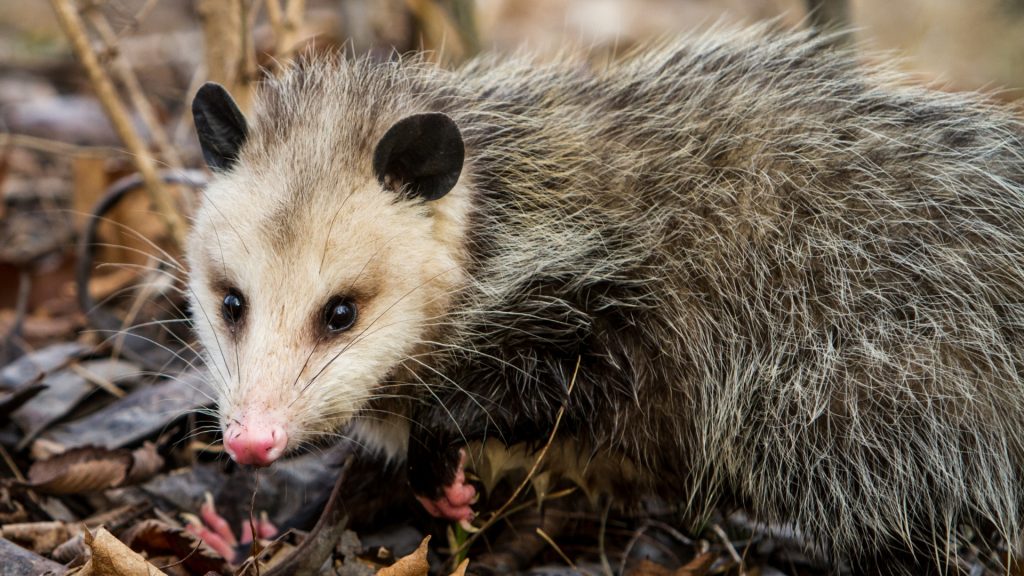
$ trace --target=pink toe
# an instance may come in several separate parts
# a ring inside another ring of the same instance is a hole
[[[475,515],[471,507],[467,505],[455,505],[445,500],[442,499],[435,501],[435,503],[440,512],[440,517],[456,522],[473,519]]]
[[[234,546],[225,541],[218,533],[204,526],[198,526],[194,524],[188,524],[185,530],[195,535],[208,546],[228,561],[234,561],[236,552]]]
[[[279,533],[279,529],[269,519],[265,511],[263,512],[256,524],[257,535],[262,539],[270,539],[276,537]]]
[[[476,489],[470,484],[459,484],[457,483],[445,488],[444,492],[446,500],[452,505],[457,506],[466,506],[472,503],[476,495]]]
[[[222,539],[229,545],[234,546],[237,542],[233,534],[227,521],[217,513],[213,499],[211,495],[207,492],[205,501],[200,508],[200,514],[204,523]]]

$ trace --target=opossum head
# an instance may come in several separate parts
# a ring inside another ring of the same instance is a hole
[[[258,103],[250,124],[223,88],[209,83],[199,91],[192,106],[203,155],[215,175],[197,212],[187,248],[194,322],[217,393],[218,409],[228,454],[241,464],[268,465],[290,449],[338,432],[355,419],[358,434],[392,454],[404,450],[400,420],[372,408],[395,394],[395,374],[415,355],[445,311],[450,294],[461,278],[459,243],[467,191],[458,183],[465,153],[460,132],[450,117],[439,113],[380,114],[378,123],[353,123],[351,130],[332,111]]]

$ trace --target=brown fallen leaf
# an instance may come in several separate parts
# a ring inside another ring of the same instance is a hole
[[[33,463],[28,472],[29,485],[39,492],[49,494],[73,494],[99,491],[120,485],[127,477],[133,461],[131,453],[125,450],[117,450],[113,451],[89,446],[70,450],[47,460]]]
[[[35,522],[7,524],[0,528],[0,536],[42,555],[48,555],[57,547],[69,539],[80,530],[80,526],[72,527],[63,522],[57,521],[47,521],[43,522]]]
[[[707,574],[709,569],[717,558],[719,556],[712,552],[704,552],[696,556],[684,565],[678,568],[673,571],[666,567],[646,559],[641,560],[638,564],[628,571],[628,576],[703,576]]]
[[[99,410],[79,419],[61,424],[44,432],[36,442],[49,441],[68,447],[78,447],[90,445],[104,446],[110,449],[121,448],[160,433],[171,422],[180,416],[206,406],[210,403],[211,390],[208,378],[202,372],[190,371],[178,375],[178,377],[140,388]]]
[[[85,535],[85,542],[91,549],[92,556],[77,574],[81,576],[151,576],[163,574],[157,567],[149,563],[139,554],[133,551],[110,533],[101,527],[94,535],[88,531]]]
[[[416,550],[409,554],[397,560],[393,565],[383,568],[377,572],[377,576],[427,576],[429,569],[429,564],[427,560],[428,544],[431,536],[427,535],[422,541]]]
[[[143,443],[142,447],[138,448],[131,453],[132,459],[132,464],[128,476],[123,483],[126,485],[132,485],[144,482],[150,479],[160,472],[164,464],[164,460],[157,451],[154,443],[148,441]]]
[[[169,554],[175,556],[192,574],[204,574],[211,571],[221,573],[227,568],[227,563],[222,557],[203,545],[192,535],[183,529],[157,519],[150,519],[138,523],[123,534],[123,542],[134,551],[144,552],[150,557]]]
[[[684,565],[676,570],[673,576],[703,576],[707,574],[710,568],[717,558],[717,554],[710,552],[703,552],[692,559]]]
[[[2,560],[2,573],[6,576],[55,576],[67,573],[65,567],[6,540],[0,537],[0,560]]]
[[[667,568],[659,564],[653,562],[645,558],[641,560],[638,564],[628,571],[628,576],[671,576],[672,572]]]

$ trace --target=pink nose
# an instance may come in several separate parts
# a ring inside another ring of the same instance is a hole
[[[230,456],[240,464],[251,464],[257,466],[268,466],[282,455],[287,444],[287,435],[283,427],[275,424],[260,424],[251,422],[243,424],[230,424],[225,432],[225,445]]]

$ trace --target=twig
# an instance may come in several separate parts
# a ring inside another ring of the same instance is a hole
[[[141,23],[157,4],[160,0],[146,0],[145,4],[137,10],[137,12],[131,17],[130,21],[126,24],[118,31],[117,36],[122,36],[138,27]]]
[[[406,6],[414,17],[422,34],[422,49],[433,52],[432,56],[438,60],[458,63],[466,59],[469,51],[456,22],[450,12],[433,0],[405,0]]]
[[[479,36],[476,25],[475,10],[475,4],[474,0],[446,0],[449,9],[465,48],[467,52],[466,57],[469,57],[479,52],[480,48],[480,43]]]
[[[568,387],[566,400],[562,405],[556,415],[554,426],[544,446],[540,451],[531,468],[524,479],[517,487],[512,494],[500,508],[492,514],[488,520],[465,540],[458,550],[453,551],[452,556],[457,557],[464,553],[479,536],[505,514],[536,473],[554,441],[575,385],[582,357],[578,356],[572,377]]]
[[[31,295],[32,277],[28,263],[19,271],[19,277],[18,288],[15,307],[15,316],[10,331],[5,340],[11,341],[21,335],[21,331],[28,312],[30,295]]]
[[[149,133],[157,150],[168,166],[172,168],[182,168],[183,164],[156,115],[150,103],[144,94],[136,74],[121,53],[118,44],[118,37],[106,17],[96,4],[84,9],[84,14],[104,44],[104,50],[109,59],[109,64],[114,75],[124,88],[132,104]]]
[[[172,198],[160,181],[153,158],[140,137],[135,131],[128,113],[118,96],[110,79],[100,65],[97,57],[91,47],[82,20],[72,4],[71,0],[51,0],[58,22],[68,38],[76,56],[82,64],[99,99],[119,136],[123,141],[143,179],[151,199],[177,245],[184,246],[185,226]]]
[[[274,56],[279,62],[288,59],[295,50],[298,32],[301,27],[305,8],[305,0],[288,0],[283,14],[279,0],[266,0],[266,6],[268,14],[268,19],[274,34]]]
[[[730,556],[737,564],[739,572],[741,575],[745,574],[743,558],[742,559],[724,531],[721,526],[716,523],[712,525],[712,529],[722,542]]]
[[[575,564],[561,549],[554,541],[543,529],[538,527],[535,531],[539,536],[553,548],[556,552],[569,566],[572,570],[576,570],[577,568]]]
[[[13,460],[3,445],[0,445],[0,455],[17,480],[20,482],[25,482],[25,478],[14,462]]]
[[[104,390],[116,398],[123,398],[127,393],[108,379],[101,376],[76,363],[69,366],[71,370],[89,382]]]
[[[255,13],[253,0],[198,0],[196,7],[203,22],[203,33],[206,46],[205,57],[208,79],[221,84],[232,94],[241,110],[247,113],[251,103],[251,85],[256,75],[256,65],[251,30],[253,17]]]
[[[123,150],[117,148],[101,146],[85,146],[23,134],[0,133],[0,145],[31,149],[40,152],[63,155],[106,157],[126,154]]]
[[[608,499],[601,517],[600,529],[598,542],[601,565],[604,572],[605,576],[615,576],[607,556],[606,543],[606,539],[607,523],[610,511],[612,499]]]
[[[288,557],[267,572],[265,576],[296,576],[317,574],[320,568],[331,553],[348,524],[347,508],[342,501],[342,487],[352,466],[354,456],[350,455],[343,465],[327,503],[317,523],[298,547],[293,550]]]

